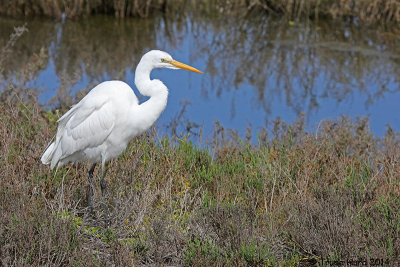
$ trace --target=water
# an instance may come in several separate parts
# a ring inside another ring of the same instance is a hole
[[[133,87],[135,67],[143,54],[153,48],[169,52],[175,59],[204,71],[205,75],[179,70],[154,70],[151,77],[161,79],[170,89],[168,106],[156,124],[161,133],[171,133],[173,119],[179,119],[178,131],[185,132],[189,121],[193,132],[203,129],[206,136],[211,134],[215,120],[225,127],[237,130],[242,137],[250,126],[255,132],[263,127],[271,128],[272,121],[279,117],[286,122],[292,122],[303,112],[306,116],[307,128],[315,130],[321,120],[338,118],[343,115],[354,117],[370,117],[372,133],[381,137],[389,124],[396,130],[400,129],[400,108],[399,71],[400,56],[399,35],[395,31],[352,23],[330,22],[294,22],[266,17],[261,15],[240,18],[225,16],[202,16],[190,13],[174,18],[160,16],[144,19],[132,19],[116,20],[110,17],[98,16],[78,21],[55,22],[50,20],[38,19],[27,21],[28,32],[19,40],[7,62],[6,72],[11,76],[32,60],[42,47],[48,56],[43,68],[33,75],[32,80],[28,83],[31,90],[39,90],[39,101],[50,108],[64,103],[69,104],[73,103],[75,95],[87,91],[103,80],[122,79]],[[0,18],[0,45],[4,46],[14,26],[21,25],[23,21]]]

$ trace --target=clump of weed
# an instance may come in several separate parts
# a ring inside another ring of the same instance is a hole
[[[316,133],[310,133],[304,130],[304,118],[290,125],[277,121],[269,139],[254,145],[240,140],[234,135],[224,134],[224,142],[215,140],[206,148],[201,149],[185,138],[174,142],[166,136],[160,140],[154,132],[135,138],[120,158],[109,163],[106,178],[109,184],[108,202],[111,212],[111,226],[107,229],[103,228],[100,190],[97,184],[94,197],[95,213],[92,217],[86,211],[87,165],[63,167],[53,174],[39,161],[41,154],[56,130],[56,112],[43,112],[37,104],[14,101],[0,104],[1,135],[0,196],[2,218],[0,231],[1,253],[4,264],[78,264],[83,259],[93,263],[134,264],[163,264],[200,266],[205,264],[236,265],[284,265],[324,259],[382,258],[394,263],[399,256],[399,188],[398,183],[399,135],[391,130],[382,138],[376,138],[370,133],[367,120],[361,119],[354,122],[346,118],[322,123]]]
[[[380,0],[378,1],[352,1],[348,0],[339,2],[331,0],[303,0],[289,1],[267,0],[234,1],[222,0],[210,2],[194,1],[174,1],[172,2],[164,0],[136,0],[130,1],[126,0],[116,1],[107,0],[99,1],[94,0],[88,1],[73,0],[69,1],[60,1],[60,0],[41,2],[29,0],[21,1],[2,0],[0,7],[0,14],[16,17],[31,16],[37,15],[42,16],[53,17],[61,19],[64,13],[69,18],[74,18],[87,16],[95,14],[107,14],[112,15],[118,18],[133,17],[147,17],[157,11],[167,14],[183,13],[188,6],[194,7],[210,14],[217,14],[221,13],[225,15],[229,14],[237,16],[242,16],[247,14],[251,10],[260,10],[270,14],[284,16],[292,20],[303,18],[309,18],[313,19],[324,18],[340,18],[344,20],[358,20],[369,23],[395,23],[399,21],[400,17],[399,1]]]

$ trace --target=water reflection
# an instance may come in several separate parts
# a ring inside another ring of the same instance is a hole
[[[70,74],[78,70],[85,73],[90,77],[98,80],[103,79],[107,76],[123,78],[125,69],[130,68],[136,64],[147,47],[152,47],[155,43],[156,24],[154,19],[141,20],[139,21],[134,19],[118,20],[108,17],[96,17],[83,21],[69,21],[60,27],[61,33],[60,38],[56,46],[54,57],[56,70],[57,74],[64,73]]]
[[[156,71],[154,76],[163,80],[172,89],[169,105],[159,124],[166,126],[178,114],[185,99],[193,104],[186,106],[186,118],[210,129],[215,120],[220,120],[223,126],[238,129],[242,134],[248,125],[258,128],[266,125],[270,120],[279,116],[286,120],[293,120],[300,112],[305,112],[310,125],[325,117],[335,117],[344,114],[357,116],[370,114],[374,132],[382,134],[385,123],[400,124],[390,109],[399,95],[399,74],[400,52],[398,34],[379,28],[365,28],[361,25],[347,24],[339,22],[291,22],[255,15],[238,18],[234,16],[217,16],[212,12],[184,12],[177,16],[158,16],[146,19],[133,19],[117,20],[103,16],[93,17],[80,21],[55,22],[39,20],[29,21],[28,26],[29,30],[16,45],[13,54],[8,60],[5,76],[12,75],[44,47],[48,54],[47,67],[36,74],[33,86],[46,88],[41,99],[47,102],[52,99],[51,105],[71,104],[74,100],[69,96],[79,90],[87,90],[102,80],[113,79],[127,80],[132,85],[134,69],[142,54],[151,49],[158,48],[168,51],[178,59],[204,70],[208,74],[200,79],[187,74],[174,74]],[[18,25],[19,21],[1,18],[0,27],[0,46],[6,43],[13,26]],[[190,88],[187,91],[174,88]],[[387,107],[382,113],[382,105]]]
[[[225,22],[234,27],[228,29],[215,26],[209,31],[201,31],[204,35],[200,40],[207,39],[208,32],[214,32],[207,42],[198,42],[201,51],[210,53],[209,59],[207,63],[207,70],[214,74],[211,88],[215,88],[216,94],[220,95],[223,91],[240,88],[244,84],[250,84],[256,91],[255,98],[267,113],[271,112],[272,102],[279,98],[284,99],[286,105],[297,112],[306,111],[310,112],[317,111],[324,98],[330,98],[340,102],[359,93],[365,94],[367,98],[366,105],[371,105],[375,99],[382,96],[385,91],[398,91],[399,57],[398,38],[383,38],[374,30],[367,31],[353,25],[334,25],[326,23],[313,24],[301,23],[291,26],[287,23],[262,17],[251,20],[245,20],[235,24],[234,20]]]
[[[4,63],[4,74],[7,76],[11,75],[23,69],[27,63],[35,61],[35,57],[39,54],[42,48],[47,48],[54,39],[55,33],[55,29],[52,23],[47,20],[36,19],[29,22],[28,32],[25,32],[16,43],[15,43],[11,54],[9,54]],[[0,47],[3,48],[8,41],[10,36],[14,31],[14,27],[21,26],[26,22],[23,21],[0,17]],[[40,73],[35,73],[34,78]]]

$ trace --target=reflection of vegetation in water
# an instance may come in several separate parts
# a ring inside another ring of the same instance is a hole
[[[191,2],[183,9],[169,7],[169,12],[178,11],[175,16],[154,17],[146,19],[132,19],[118,20],[103,16],[92,17],[79,21],[70,21],[55,23],[35,20],[28,24],[29,30],[16,45],[14,54],[9,58],[6,72],[12,73],[19,69],[44,47],[54,63],[56,72],[61,85],[54,100],[58,103],[68,105],[69,89],[86,74],[92,85],[105,78],[124,79],[126,70],[134,68],[144,51],[155,48],[161,43],[169,47],[175,47],[190,34],[194,40],[194,59],[206,60],[207,72],[212,79],[202,87],[205,95],[212,93],[219,95],[223,92],[240,89],[243,84],[250,84],[256,92],[255,102],[269,113],[274,100],[284,99],[287,105],[297,112],[318,110],[322,98],[330,98],[339,102],[359,92],[367,98],[367,105],[399,83],[394,77],[398,77],[398,38],[389,33],[380,33],[383,29],[365,28],[352,24],[343,23],[334,25],[330,22],[311,23],[307,22],[290,23],[258,15],[243,17],[232,11],[227,15],[208,2]],[[16,21],[3,19],[1,24],[0,45],[5,43]],[[227,6],[233,10],[240,8]]]
[[[38,93],[37,89],[33,90],[29,90],[29,83],[37,78],[39,74],[45,67],[48,63],[48,59],[47,52],[42,45],[46,40],[47,33],[42,35],[44,38],[39,41],[33,41],[31,47],[22,42],[26,39],[26,33],[28,30],[25,23],[20,26],[16,26],[12,31],[8,31],[7,27],[3,27],[8,23],[0,23],[1,31],[0,37],[2,47],[0,51],[0,97],[1,101],[9,101],[17,96],[21,100],[27,100],[32,98]]]
[[[70,105],[72,101],[69,96],[71,88],[86,74],[91,81],[95,83],[106,78],[119,79],[123,78],[126,70],[131,68],[137,64],[142,54],[147,50],[155,48],[156,32],[155,27],[161,23],[153,19],[139,20],[135,19],[117,20],[106,17],[95,17],[82,21],[68,21],[54,24],[49,21],[30,21],[27,27],[29,31],[25,33],[13,48],[13,53],[9,55],[5,62],[6,67],[3,73],[8,79],[25,67],[25,62],[29,62],[43,52],[53,61],[57,77],[61,84],[59,88],[50,88],[58,91],[52,102],[63,105]],[[1,24],[0,44],[4,46],[13,30],[14,25],[21,22],[3,19],[7,23]],[[40,72],[36,72],[31,80],[36,80]]]
[[[3,64],[3,75],[8,76],[13,73],[24,68],[28,62],[31,62],[40,52],[41,48],[47,49],[50,45],[51,41],[55,38],[56,33],[54,24],[46,20],[35,19],[26,24],[27,32],[24,33],[13,46]],[[25,25],[23,21],[1,18],[0,16],[0,47],[3,48],[9,40],[10,35],[14,33],[14,27]]]
[[[150,47],[154,47],[155,39],[155,23],[153,19],[141,20],[117,20],[105,17],[96,17],[80,22],[69,21],[63,25],[60,38],[55,55],[55,64],[57,73],[72,73],[78,69],[85,73],[90,77],[98,79],[107,75],[115,78],[123,75],[126,69],[132,67],[137,63],[144,51]]]
[[[285,99],[287,105],[298,111],[303,111],[306,102],[311,111],[318,107],[320,98],[331,98],[339,102],[357,92],[367,95],[367,105],[388,90],[393,83],[398,85],[399,81],[392,79],[398,76],[398,65],[399,61],[398,48],[398,39],[389,35],[379,34],[377,29],[368,30],[352,25],[331,25],[327,23],[311,24],[299,24],[291,25],[280,20],[261,18],[252,19],[244,19],[239,22],[234,19],[218,19],[210,21],[197,35],[196,50],[208,55],[207,72],[212,74],[212,83],[204,86],[215,90],[218,96],[224,91],[239,88],[242,83],[250,83],[257,91],[257,102],[269,112],[273,101],[278,97]]]

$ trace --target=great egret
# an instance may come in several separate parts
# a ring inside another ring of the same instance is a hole
[[[117,157],[126,149],[127,145],[132,138],[141,134],[150,128],[166,107],[168,95],[168,88],[158,79],[150,80],[150,73],[155,68],[184,69],[199,73],[203,73],[192,67],[174,60],[168,53],[154,49],[144,55],[137,66],[135,74],[135,84],[142,95],[151,97],[146,101],[140,104],[131,87],[122,81],[108,81],[101,83],[95,87],[78,103],[74,106],[58,120],[58,127],[54,142],[50,144],[42,156],[41,160],[43,164],[49,164],[52,170],[56,165],[60,167],[70,162],[80,162],[86,159],[94,163],[89,171],[88,210],[93,212],[92,199],[93,191],[92,178],[96,163],[101,162],[102,173],[100,182],[102,193],[106,227],[108,223],[108,211],[105,200],[106,183],[104,179],[105,162]]]

